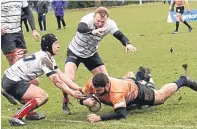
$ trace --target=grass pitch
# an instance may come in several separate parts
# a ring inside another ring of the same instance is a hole
[[[163,84],[175,81],[184,71],[181,65],[187,63],[188,65],[188,75],[197,80],[197,74],[196,70],[197,66],[197,22],[192,22],[190,23],[194,29],[190,34],[185,26],[181,22],[179,32],[176,36],[170,33],[175,30],[175,24],[167,24],[168,5],[162,3],[145,4],[141,6],[137,5],[133,5],[121,7],[110,8],[110,17],[117,22],[118,26],[136,47],[138,51],[134,53],[125,53],[124,49],[119,41],[118,41],[110,35],[104,38],[99,47],[99,52],[105,64],[110,75],[114,77],[120,77],[130,70],[136,71],[139,65],[142,65],[150,67],[152,71],[152,75],[156,84],[156,88],[160,88]],[[3,96],[1,100],[1,123],[2,129],[18,128],[31,129],[69,129],[84,128],[84,129],[107,128],[120,129],[118,128],[147,129],[156,129],[160,128],[171,129],[180,129],[197,128],[197,113],[197,93],[188,88],[183,88],[173,96],[167,100],[165,104],[160,106],[139,110],[128,111],[127,120],[118,120],[103,122],[92,124],[86,121],[86,116],[90,113],[86,107],[80,105],[73,99],[71,99],[71,107],[73,114],[67,116],[61,111],[62,101],[62,94],[46,77],[42,76],[40,79],[40,86],[49,93],[50,100],[43,106],[36,110],[47,115],[46,120],[36,121],[25,121],[27,125],[23,127],[11,127],[8,122],[8,118],[14,114],[21,105],[15,106],[8,103]],[[81,17],[90,12],[94,11],[94,9],[87,9],[85,10],[66,11],[65,18],[67,25],[67,29],[56,30],[57,26],[55,17],[53,13],[47,14],[47,32],[56,34],[60,41],[61,48],[59,55],[56,59],[60,69],[64,70],[64,63],[66,56],[66,50],[69,44],[76,32],[77,25],[81,18]],[[85,68],[83,65],[80,65],[76,78],[76,83],[82,87],[91,75]],[[31,34],[24,32],[29,52],[30,53],[37,52],[40,48],[40,43],[34,41]],[[1,58],[2,70],[1,75],[8,65],[6,60],[2,53]],[[106,106],[103,105],[102,111],[97,114],[101,114],[113,111],[112,107]],[[196,9],[197,3],[195,2],[190,2],[191,9]],[[170,54],[170,48],[173,48],[174,52]],[[37,15],[35,15],[35,19],[37,22]],[[43,35],[46,33],[41,33],[39,34]]]

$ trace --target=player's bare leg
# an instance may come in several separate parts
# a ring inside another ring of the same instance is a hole
[[[161,89],[157,90],[155,90],[155,105],[163,104],[167,99],[171,96],[180,88],[184,86],[188,87],[194,90],[195,91],[197,91],[197,85],[196,81],[195,81],[192,79],[186,76],[181,76],[175,83],[171,83],[164,85]]]
[[[27,54],[27,50],[25,49],[16,48],[16,49],[7,54],[6,53],[6,58],[10,66],[11,65],[12,65],[17,61],[22,58]],[[5,91],[3,90],[1,90],[2,95],[12,104],[15,105],[17,105],[17,103],[13,96],[12,96]]]
[[[25,125],[24,120],[23,122],[22,118],[27,115],[29,118],[30,112],[31,112],[35,109],[46,103],[48,100],[48,94],[43,90],[39,87],[35,86],[36,85],[31,84],[21,99],[24,100],[28,100],[26,104],[13,116],[14,117],[10,119],[9,122],[12,126],[18,126]],[[35,119],[30,119],[33,120],[39,120],[45,118],[45,115],[44,115],[38,114],[40,115],[36,115],[37,118]],[[32,114],[32,117],[35,118],[35,115],[36,114]]]
[[[105,65],[100,65],[102,66],[99,66],[95,68],[92,70],[91,71],[93,75],[97,74],[98,73],[106,73],[104,74],[108,75]]]
[[[176,28],[174,32],[171,33],[173,34],[177,34],[178,32],[179,26],[179,22],[182,14],[180,13],[176,13],[176,18],[175,16],[176,22]]]
[[[65,65],[64,74],[68,76],[72,81],[74,81],[77,68],[76,64],[71,62],[67,62]],[[69,106],[69,99],[67,94],[65,93],[63,93],[63,97],[64,95],[63,100],[63,104],[62,109],[64,113],[68,115],[71,114]]]

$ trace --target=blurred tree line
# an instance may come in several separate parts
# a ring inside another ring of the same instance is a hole
[[[126,1],[122,0],[116,1],[104,1],[96,0],[94,1],[67,1],[67,5],[66,9],[70,9],[85,8],[93,7],[106,6],[119,6],[131,4],[139,4],[139,2],[137,1]],[[37,4],[38,1],[28,1],[30,7],[34,9],[36,8]],[[50,6],[50,0],[46,0],[44,1],[48,1],[49,5]],[[50,8],[49,6],[49,10]]]

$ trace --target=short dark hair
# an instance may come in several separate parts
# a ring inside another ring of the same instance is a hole
[[[92,80],[92,82],[95,88],[101,87],[105,87],[108,82],[109,84],[109,79],[107,75],[103,73],[99,73],[95,75],[94,76]]]
[[[106,7],[102,7],[102,6],[98,8],[97,8],[95,12],[96,15],[97,13],[100,14],[101,17],[105,17],[105,16],[109,17],[109,12],[107,8]]]

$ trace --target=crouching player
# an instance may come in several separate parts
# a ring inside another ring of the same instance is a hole
[[[11,95],[17,100],[21,102],[24,102],[24,106],[9,120],[9,123],[14,126],[22,125],[26,125],[22,119],[25,115],[27,120],[39,120],[45,118],[45,115],[36,113],[35,114],[34,110],[47,102],[48,98],[48,94],[42,89],[37,85],[33,84],[31,84],[28,82],[44,74],[60,89],[65,93],[66,93],[76,98],[82,98],[82,93],[80,92],[81,88],[70,80],[69,78],[65,76],[57,66],[55,61],[53,57],[54,56],[58,54],[59,46],[58,41],[55,35],[51,34],[47,34],[42,37],[41,42],[41,50],[33,54],[20,59],[14,64],[5,71],[2,82],[2,87],[7,93]],[[72,90],[68,87],[73,87],[71,88],[75,90]]]
[[[161,89],[157,90],[150,88],[153,86],[147,86],[149,85],[153,85],[153,83],[143,84],[139,81],[135,82],[131,79],[117,79],[112,77],[108,77],[105,73],[99,73],[93,76],[93,78],[89,79],[84,88],[83,91],[86,95],[91,94],[95,94],[96,96],[100,101],[100,102],[104,104],[113,106],[114,110],[114,113],[105,114],[101,116],[95,114],[91,114],[87,116],[88,121],[91,122],[105,121],[106,120],[119,119],[126,118],[126,110],[127,106],[134,104],[147,105],[153,106],[162,104],[171,96],[182,87],[186,86],[196,91],[197,91],[197,83],[193,80],[190,78],[186,76],[181,76],[178,80],[173,83],[171,83],[164,85]],[[85,105],[89,107],[93,107],[95,103],[92,99],[85,99],[80,101],[80,103]]]

